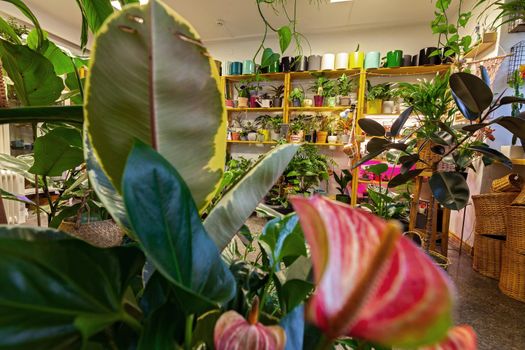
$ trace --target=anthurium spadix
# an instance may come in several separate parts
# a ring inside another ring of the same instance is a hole
[[[413,348],[436,343],[444,339],[452,325],[451,313],[454,296],[452,284],[444,272],[421,250],[410,241],[401,236],[401,229],[397,222],[388,222],[367,212],[321,197],[315,196],[310,198],[298,197],[291,199],[297,213],[311,252],[316,290],[308,302],[306,313],[307,319],[318,327],[331,339],[346,335],[381,344],[404,348]]]
[[[461,325],[463,326],[458,326],[451,329],[449,331],[446,339],[442,340],[439,344],[422,348],[418,350],[477,350],[477,337],[474,331],[471,326],[465,325]]]

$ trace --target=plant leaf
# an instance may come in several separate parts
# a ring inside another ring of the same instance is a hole
[[[525,104],[525,98],[521,97],[511,96],[505,96],[503,97],[502,97],[499,103],[500,105],[504,105],[508,104],[517,103]]]
[[[493,99],[493,95],[491,89],[481,79],[474,75],[469,73],[459,72],[451,75],[449,81],[450,87],[458,100],[462,102],[468,110],[476,114],[482,113],[486,109],[489,107]]]
[[[292,279],[285,282],[280,291],[282,301],[285,306],[285,310],[289,311],[294,309],[304,302],[304,301],[313,290],[315,285],[307,281],[298,279]]]
[[[44,33],[42,30],[38,20],[31,10],[29,8],[23,1],[19,0],[1,0],[10,3],[17,7],[32,23],[37,31],[38,35],[38,42],[37,49],[41,49],[40,48],[43,43],[44,39]]]
[[[81,342],[115,322],[133,319],[125,310],[124,296],[131,278],[139,273],[145,259],[139,249],[130,247],[122,247],[107,249],[99,249],[79,240],[71,239],[55,230],[48,229],[0,226],[0,267],[4,273],[0,274],[0,284],[10,287],[0,289],[0,348],[19,349],[35,348],[42,349],[55,349],[59,346],[64,347],[82,348]],[[131,324],[138,324],[138,320]]]
[[[100,28],[103,24],[106,19],[114,12],[111,3],[108,1],[81,0],[78,0],[77,3],[81,8],[82,14],[88,26],[93,33],[97,33]]]
[[[361,118],[363,119],[359,119],[358,123],[361,129],[370,136],[377,136],[384,137],[386,132],[384,127],[379,123],[372,119]]]
[[[411,105],[410,107],[403,111],[399,116],[393,123],[390,132],[392,137],[396,137],[400,132],[413,111],[413,107]]]
[[[369,152],[366,156],[362,157],[359,161],[352,165],[352,169],[354,169],[359,166],[375,158],[385,151],[383,150],[385,149],[381,149],[373,152]]]
[[[100,29],[92,55],[86,87],[86,115],[88,134],[101,166],[117,191],[121,192],[121,179],[127,156],[135,139],[151,145],[176,167],[186,181],[199,210],[204,209],[211,200],[219,185],[226,158],[226,116],[216,66],[190,25],[159,1],[150,1],[147,6],[129,5],[105,23]]]
[[[512,161],[506,156],[500,152],[487,146],[480,145],[478,146],[472,145],[474,146],[469,146],[468,149],[479,152],[488,157],[499,162],[511,170],[513,167]]]
[[[14,45],[4,40],[0,40],[0,58],[9,78],[13,81],[15,91],[23,106],[40,106],[51,105],[59,98],[64,87],[62,79],[56,76],[53,66],[50,61],[40,54],[23,45]]]
[[[52,130],[45,135],[37,138],[34,144],[34,155],[35,161],[33,165],[28,171],[31,173],[46,176],[61,176],[65,170],[73,169],[83,163],[82,139],[79,130],[63,127],[59,127]]]
[[[17,45],[21,45],[22,43],[19,36],[18,35],[13,29],[10,24],[1,17],[0,18],[0,33],[4,34],[6,36]]]
[[[47,106],[45,107],[29,107],[7,108],[0,108],[0,124],[19,123],[27,123],[62,122],[76,124],[83,124],[83,111],[82,106]]]
[[[477,124],[472,124],[463,126],[461,129],[468,132],[474,132],[481,129],[485,127],[490,124],[484,123],[481,123]]]
[[[421,250],[401,235],[400,227],[371,214],[318,196],[309,198],[295,197],[290,199],[298,215],[311,251],[316,289],[307,306],[306,318],[332,338],[345,335],[399,348],[416,348],[420,345],[437,342],[443,338],[452,323],[451,306],[453,296],[452,285],[446,274]],[[410,310],[410,317],[406,317],[407,310]]]
[[[48,33],[44,32],[46,38],[42,44],[41,54],[49,60],[53,64],[56,75],[61,75],[69,73],[74,71],[75,67],[72,57],[69,56],[51,41],[47,40],[47,34]],[[27,45],[33,50],[37,50],[38,41],[37,37],[38,35],[36,30],[32,30],[29,34],[27,38]]]
[[[436,172],[430,177],[429,184],[434,196],[439,203],[445,207],[454,210],[459,210],[465,207],[468,203],[470,192],[464,177],[460,173],[454,172]]]
[[[469,110],[465,104],[457,97],[453,91],[452,90],[452,95],[456,105],[465,118],[472,121],[480,118],[481,114],[481,112],[479,113],[475,113]]]
[[[147,257],[155,266],[177,289],[176,298],[187,313],[199,313],[230,300],[235,295],[235,281],[227,266],[222,262],[219,251],[204,229],[189,190],[178,173],[162,156],[147,145],[137,141],[128,157],[122,185],[124,202],[131,225]]]
[[[379,163],[366,167],[365,171],[370,172],[378,176],[387,171],[388,171],[388,165],[384,163]]]
[[[415,177],[421,174],[424,170],[425,169],[415,169],[413,170],[409,170],[404,173],[401,173],[397,175],[389,181],[388,186],[389,188],[393,188],[402,185],[406,183]]]
[[[281,51],[281,53],[284,53],[289,46],[291,42],[292,36],[292,32],[289,26],[284,26],[278,29],[278,31],[279,43]]]
[[[381,150],[384,150],[386,145],[390,144],[391,143],[387,140],[383,138],[377,137],[372,137],[368,142],[366,146],[367,151],[369,152],[373,152]]]
[[[303,350],[303,342],[305,329],[304,312],[304,306],[302,305],[295,308],[285,316],[281,320],[280,325],[284,330],[286,334],[286,339],[285,350]]]
[[[507,117],[501,117],[497,118],[490,122],[490,124],[497,124],[507,129],[514,135],[521,139],[525,139],[525,120],[520,118],[505,116]]]
[[[204,226],[220,250],[224,249],[231,240],[237,231],[239,230],[256,208],[259,203],[282,174],[300,146],[296,144],[288,144],[277,147],[265,155],[263,159],[247,172],[243,178],[226,193],[222,196],[221,200],[214,206],[204,221]]]

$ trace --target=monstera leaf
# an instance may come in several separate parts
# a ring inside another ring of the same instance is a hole
[[[101,167],[117,191],[121,193],[121,180],[127,156],[135,139],[150,145],[164,156],[178,171],[187,183],[198,208],[203,209],[210,201],[218,187],[224,165],[226,153],[226,116],[216,67],[193,28],[183,19],[159,1],[151,1],[146,6],[131,5],[114,15],[99,29],[89,68],[90,73],[87,80],[85,113],[87,133]]]

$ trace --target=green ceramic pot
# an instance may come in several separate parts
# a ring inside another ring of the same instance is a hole
[[[394,51],[389,51],[387,54],[387,67],[392,68],[401,66],[403,61],[403,51],[401,50],[396,50]]]

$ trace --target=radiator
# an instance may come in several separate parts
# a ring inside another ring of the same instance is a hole
[[[0,188],[10,193],[17,195],[24,195],[24,178],[20,175],[13,172],[9,170],[0,170]],[[20,224],[26,222],[26,213],[25,204],[23,203],[11,200],[3,199],[3,201],[9,225],[10,224]]]

